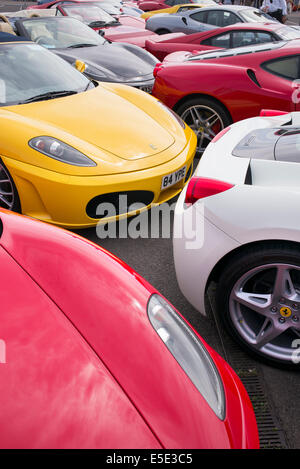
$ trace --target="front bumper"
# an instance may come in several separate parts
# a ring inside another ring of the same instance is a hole
[[[2,158],[16,185],[19,195],[23,214],[32,217],[66,228],[83,228],[95,226],[99,223],[99,218],[92,218],[87,215],[87,206],[90,201],[99,195],[132,191],[148,191],[153,193],[152,202],[137,213],[147,210],[153,205],[162,203],[172,198],[182,190],[187,180],[182,180],[168,189],[161,190],[162,177],[175,171],[186,165],[188,170],[192,167],[196,146],[196,136],[191,132],[186,146],[175,158],[163,164],[148,169],[113,175],[97,176],[70,176],[47,170],[5,157]],[[137,212],[128,212],[121,215],[106,218],[102,218],[102,223],[110,222],[133,215]]]

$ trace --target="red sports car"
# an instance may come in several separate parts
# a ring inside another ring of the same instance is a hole
[[[153,94],[180,115],[193,129],[198,137],[198,152],[201,154],[207,145],[220,130],[232,123],[249,117],[258,116],[261,109],[276,109],[289,112],[300,109],[300,94],[299,90],[300,82],[300,58],[299,54],[300,40],[276,42],[225,50],[218,50],[198,53],[182,52],[176,52],[167,56],[163,62],[158,64],[154,70],[156,78],[153,90]]]
[[[182,0],[138,0],[137,3],[138,8],[139,8],[144,11],[151,11],[156,10],[173,7],[174,6],[178,4],[199,3],[199,1],[195,0],[186,0],[188,1]]]
[[[207,31],[191,34],[177,33],[177,37],[172,38],[166,35],[151,37],[146,40],[146,49],[154,55],[160,60],[163,60],[166,55],[176,51],[203,51],[224,48],[233,48],[255,44],[300,38],[300,30],[274,22],[272,23],[240,23]]]
[[[5,211],[1,211],[0,264],[1,273],[0,310],[0,448],[258,448],[258,432],[252,406],[243,385],[233,371],[199,336],[173,307],[160,294],[135,272],[121,261],[98,246],[72,233]]]

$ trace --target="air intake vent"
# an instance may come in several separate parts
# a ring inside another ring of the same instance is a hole
[[[257,79],[256,75],[254,71],[250,69],[249,70],[248,68],[247,73],[249,77],[257,86],[261,88],[261,86]]]

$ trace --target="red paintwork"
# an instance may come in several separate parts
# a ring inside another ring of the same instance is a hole
[[[1,279],[0,338],[7,343],[7,364],[0,363],[0,448],[108,448],[141,447],[156,448],[160,446],[171,448],[258,448],[257,428],[251,404],[243,386],[230,367],[204,342],[222,377],[226,396],[226,418],[224,422],[218,419],[162,342],[148,320],[146,309],[150,295],[156,290],[124,263],[98,246],[72,233],[2,210],[0,216],[4,227],[0,242],[0,257]]]
[[[178,51],[201,51],[218,49],[216,47],[208,46],[201,43],[205,40],[223,33],[242,30],[243,31],[262,31],[275,32],[283,27],[281,24],[271,23],[244,23],[237,24],[212,30],[187,35],[183,33],[176,33],[178,34],[177,38],[166,38],[165,35],[159,35],[146,41],[146,49],[154,55],[160,60],[164,59],[166,55]]]
[[[58,3],[60,3],[64,0],[53,0],[53,1],[46,3],[38,5],[34,5],[36,4],[27,7],[27,9],[45,9],[50,8],[54,5]],[[133,2],[125,1],[124,3],[128,6],[135,6],[137,5]],[[95,2],[95,0],[78,0],[78,1],[83,2]],[[69,0],[75,3],[77,0]],[[99,1],[106,1],[104,0],[96,0]]]
[[[292,81],[272,74],[263,69],[261,65],[264,61],[299,53],[300,40],[293,40],[276,49],[248,54],[205,60],[195,60],[187,62],[187,57],[191,54],[184,52],[176,52],[167,56],[158,71],[152,94],[176,111],[181,103],[200,94],[218,100],[228,112],[233,122],[259,115],[261,109],[276,109],[289,112],[299,110],[300,105],[293,103],[292,96],[296,91]],[[247,70],[255,72],[260,87],[248,77]]]
[[[137,3],[137,7],[144,11],[150,11],[162,9],[166,8],[170,8],[170,5],[166,4],[164,0],[138,0]],[[187,0],[186,2],[184,1],[181,3],[197,3],[197,0],[196,1],[192,0]]]

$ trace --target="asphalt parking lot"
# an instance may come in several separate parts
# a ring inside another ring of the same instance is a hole
[[[166,296],[175,306],[191,323],[207,342],[219,352],[225,359],[229,361],[241,378],[249,393],[257,415],[261,439],[261,446],[269,448],[275,447],[300,448],[300,408],[298,400],[300,393],[300,377],[299,373],[275,369],[264,365],[248,357],[235,346],[230,339],[219,327],[214,318],[214,306],[212,301],[212,309],[210,317],[204,318],[187,302],[181,293],[177,284],[173,261],[172,248],[172,242],[171,238],[145,239],[98,239],[95,228],[78,232],[83,236],[107,249],[125,261]],[[0,0],[0,11],[12,11],[26,7],[33,2]],[[300,14],[294,12],[289,18],[289,23],[299,24]],[[213,285],[208,300],[213,293]]]

